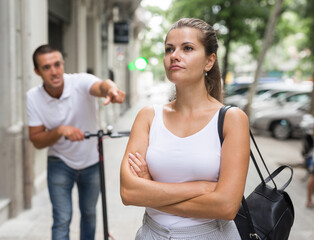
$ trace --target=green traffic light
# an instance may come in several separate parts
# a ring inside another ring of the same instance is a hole
[[[135,68],[141,71],[145,70],[148,64],[148,61],[143,57],[139,57],[137,58],[136,58],[134,62]]]
[[[135,70],[135,66],[134,62],[130,62],[128,65],[129,70],[131,71]]]

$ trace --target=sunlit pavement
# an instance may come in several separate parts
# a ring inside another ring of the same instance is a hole
[[[143,208],[129,206],[127,207],[122,204],[119,193],[119,170],[120,164],[128,138],[120,138],[118,139],[104,139],[106,187],[109,229],[110,234],[117,240],[129,240],[133,239],[138,228],[141,224],[143,212]],[[52,219],[51,214],[51,205],[49,199],[48,192],[46,189],[33,198],[33,206],[31,210],[26,210],[17,217],[9,220],[0,226],[0,240],[50,240]],[[305,208],[306,190],[306,171],[302,168],[298,167],[294,167],[294,175],[293,180],[286,190],[291,197],[295,208],[295,221],[289,239],[294,240],[309,240],[314,239],[314,230],[313,226],[314,218],[314,209],[310,210]],[[271,172],[282,164],[288,164],[294,166],[302,164],[302,158],[300,153],[301,145],[300,141],[296,139],[285,141],[279,141],[267,136],[256,135],[256,140]],[[141,107],[155,103],[163,103],[167,101],[169,92],[165,91],[165,86],[161,85],[152,89],[151,93],[149,97],[145,96],[133,107],[124,114],[114,126],[114,130],[129,130],[138,111]],[[77,189],[75,188],[73,192],[73,218],[71,226],[71,239],[79,239],[79,220],[80,216],[77,203]],[[252,163],[247,179],[246,194],[250,192],[260,181]],[[103,239],[101,201],[98,202],[97,208],[98,212],[96,240]],[[279,175],[275,180],[279,187],[288,179],[287,172]]]

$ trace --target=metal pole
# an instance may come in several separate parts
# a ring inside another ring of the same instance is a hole
[[[108,235],[109,237],[108,230],[107,214],[106,197],[105,178],[104,158],[103,151],[103,146],[102,137],[104,136],[104,132],[101,130],[99,130],[98,133],[98,141],[99,161],[99,167],[100,175],[101,189],[102,202],[103,218],[104,238],[106,240],[108,240]]]
[[[103,138],[104,136],[108,136],[111,138],[117,138],[121,137],[128,136],[130,135],[130,131],[112,132],[112,128],[111,126],[107,128],[107,133],[104,133],[103,130],[100,130],[96,133],[91,133],[87,131],[84,133],[85,137],[85,139],[89,139],[91,137],[96,137],[97,135],[98,141],[99,162],[100,181],[101,185],[100,186],[102,202],[103,218],[104,239],[107,240],[109,239],[108,224],[107,214],[106,197],[105,175],[104,161],[103,146]]]

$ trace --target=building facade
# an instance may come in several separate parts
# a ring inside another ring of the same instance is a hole
[[[36,150],[30,142],[28,135],[27,116],[25,106],[25,96],[27,91],[34,86],[41,84],[42,80],[33,72],[32,55],[33,51],[41,44],[49,43],[60,49],[64,55],[65,65],[65,72],[90,72],[103,79],[110,78],[114,80],[120,88],[127,93],[127,102],[121,105],[111,105],[104,108],[100,107],[99,116],[101,128],[111,124],[136,101],[137,95],[136,89],[137,73],[128,71],[128,62],[139,56],[140,44],[138,34],[144,26],[140,18],[139,9],[141,0],[1,0],[0,6],[0,75],[0,182],[0,224],[7,219],[18,215],[23,209],[31,207],[32,196],[46,186],[46,150]]]

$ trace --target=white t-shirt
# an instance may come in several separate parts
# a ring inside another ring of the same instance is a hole
[[[98,131],[97,108],[97,103],[96,98],[90,95],[89,91],[91,87],[96,81],[100,81],[100,79],[91,74],[83,73],[78,73],[74,74],[64,74],[64,91],[59,99],[51,97],[45,90],[43,85],[38,86],[31,89],[27,92],[27,97],[26,101],[28,118],[28,125],[31,127],[44,125],[49,131],[61,125],[67,125],[76,127],[83,131],[87,131],[94,133]],[[98,161],[97,138],[86,139],[83,141],[72,142],[62,137],[53,145],[48,148],[48,156],[56,156],[60,158],[70,167],[74,169],[82,169],[92,165]]]
[[[166,128],[163,121],[163,106],[159,105],[155,107],[155,115],[149,133],[149,145],[147,150],[146,159],[149,170],[153,180],[161,182],[174,183],[202,180],[217,182],[219,177],[220,163],[220,156],[221,146],[218,133],[217,125],[219,110],[205,127],[196,133],[190,136],[182,138],[175,135]],[[170,227],[183,227],[197,225],[206,222],[214,221],[211,219],[204,219],[188,218],[166,213],[147,207],[146,210],[149,216],[159,224]]]

